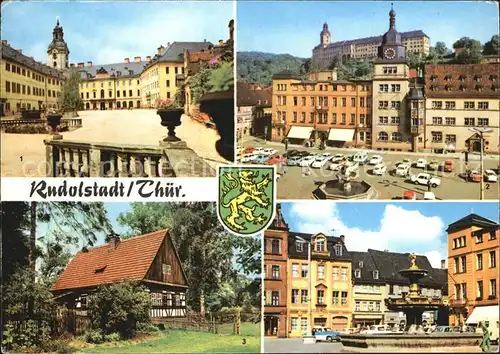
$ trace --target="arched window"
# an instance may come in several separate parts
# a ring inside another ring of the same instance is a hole
[[[53,67],[57,67],[57,63],[55,62],[53,62]]]
[[[133,108],[133,101],[129,101],[129,108]]]
[[[90,108],[90,104],[88,101],[86,104],[86,110],[89,110]]]
[[[141,104],[139,100],[136,102],[136,108],[140,108],[140,104]]]
[[[378,140],[381,141],[387,141],[388,139],[388,134],[385,132],[380,132],[378,135]]]
[[[118,109],[121,108],[121,102],[118,101],[116,104]]]
[[[402,134],[398,132],[393,132],[391,136],[391,140],[396,141],[402,141]]]
[[[103,90],[101,90],[100,95],[101,98],[105,98],[105,91]]]
[[[109,94],[110,99],[112,96],[112,92],[110,89]]]

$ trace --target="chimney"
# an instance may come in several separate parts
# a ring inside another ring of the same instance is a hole
[[[124,61],[124,62],[128,64],[129,62],[130,64],[130,62],[129,58],[125,58]]]
[[[70,66],[72,68],[76,65],[73,63],[71,63]]]
[[[80,63],[78,63],[78,68],[83,68],[84,67],[84,63],[82,62]]]
[[[151,56],[146,56],[146,61],[148,64],[151,60]]]
[[[345,235],[340,235],[340,239],[342,243],[345,243]]]
[[[92,61],[88,61],[87,63],[87,67],[92,67]]]
[[[441,260],[441,269],[446,269],[446,260],[442,259],[444,260]]]
[[[157,48],[158,52],[158,54],[162,54],[161,53],[164,49],[163,45],[159,45],[161,46]]]
[[[170,47],[171,43],[172,42],[167,42],[167,47]]]
[[[116,234],[111,234],[108,236],[109,240],[109,246],[110,250],[113,250],[117,248],[121,240],[120,241],[120,236]]]
[[[225,43],[224,42],[222,39],[218,41],[218,45],[221,46]]]
[[[134,56],[134,62],[138,63],[141,62],[141,57],[140,56],[136,56],[135,58]]]

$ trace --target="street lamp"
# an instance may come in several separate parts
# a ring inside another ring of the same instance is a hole
[[[300,243],[307,243],[308,247],[308,323],[308,327],[306,335],[304,338],[304,343],[315,343],[315,339],[312,334],[312,281],[311,250],[311,241],[308,241],[303,238],[299,236],[296,236],[296,241]]]
[[[487,133],[494,131],[490,128],[484,128],[472,127],[474,128],[469,128],[470,131],[480,134],[480,200],[484,200],[484,165],[483,161],[484,143],[484,134]]]

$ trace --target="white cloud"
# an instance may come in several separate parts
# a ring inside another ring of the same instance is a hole
[[[371,230],[345,224],[339,216],[338,205],[333,202],[306,202],[294,203],[290,211],[291,217],[300,220],[297,224],[298,232],[313,233],[324,232],[330,234],[335,230],[335,235],[345,234],[346,246],[353,251],[364,251],[368,249],[387,250],[395,252],[413,252],[427,255],[434,267],[440,267],[440,260],[447,257],[440,251],[442,246],[439,237],[443,234],[445,225],[443,221],[437,216],[428,217],[415,210],[407,210],[402,207],[390,204],[386,205],[379,227]],[[360,218],[369,218],[371,215],[359,215]],[[351,212],[356,212],[354,207]]]

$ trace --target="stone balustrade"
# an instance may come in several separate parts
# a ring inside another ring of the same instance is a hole
[[[176,142],[172,143],[162,142],[157,146],[114,144],[67,140],[62,139],[62,135],[52,135],[44,141],[46,150],[47,177],[212,177],[216,175],[214,169],[198,156],[182,142]]]
[[[61,121],[61,126],[64,126],[68,127],[69,130],[71,130],[82,127],[83,126],[82,119],[83,118],[74,117],[76,118],[62,118]]]
[[[28,119],[30,120],[22,119],[1,119],[0,123],[3,127],[8,126],[32,125],[37,124],[45,124],[46,122],[45,120],[37,119]]]

